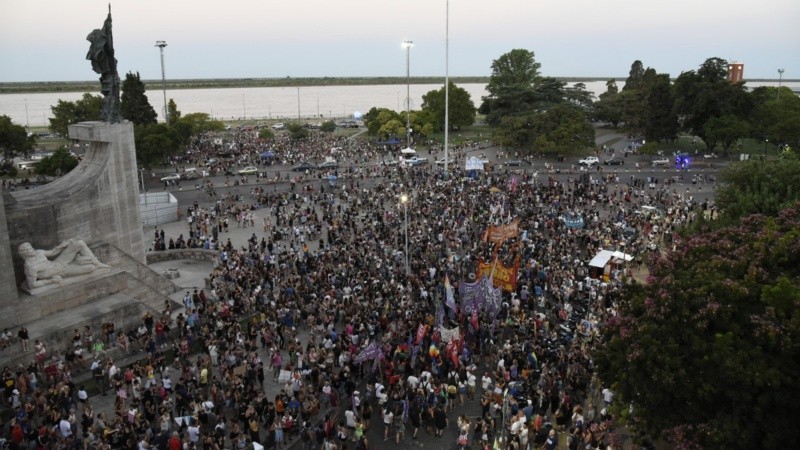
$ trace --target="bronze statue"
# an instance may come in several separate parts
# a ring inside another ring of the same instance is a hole
[[[114,55],[111,10],[109,4],[109,13],[102,29],[94,29],[86,38],[91,43],[86,59],[91,61],[93,71],[100,74],[101,90],[104,96],[101,115],[105,122],[114,123],[120,122],[120,79],[117,72],[117,61]]]

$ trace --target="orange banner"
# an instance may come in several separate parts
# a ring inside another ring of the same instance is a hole
[[[504,242],[505,240],[519,236],[519,220],[517,219],[510,224],[501,226],[490,226],[486,231],[484,237],[484,241],[488,241],[496,244]]]
[[[516,283],[520,260],[519,255],[512,266],[508,267],[504,266],[500,261],[493,261],[485,262],[479,258],[476,274],[476,279],[480,279],[482,275],[488,278],[492,279],[494,286],[508,292],[514,292],[516,289]]]

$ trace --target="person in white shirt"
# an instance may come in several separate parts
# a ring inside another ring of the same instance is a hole
[[[200,430],[197,424],[193,423],[187,427],[187,432],[189,439],[189,441],[193,443],[197,443],[199,441],[200,437]]]
[[[473,401],[474,399],[476,388],[476,377],[470,370],[467,373],[466,385],[467,383],[467,396],[470,401]]]
[[[408,385],[414,390],[416,390],[420,383],[420,382],[419,378],[418,378],[413,375],[409,375],[407,379]]]
[[[482,388],[484,391],[489,390],[493,383],[491,377],[490,378],[488,371],[482,378]]]

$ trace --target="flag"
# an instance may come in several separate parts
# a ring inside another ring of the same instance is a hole
[[[534,370],[538,370],[539,366],[538,358],[534,351],[532,350],[531,350],[528,355],[528,361],[530,365],[534,367]]]
[[[476,308],[472,313],[470,320],[470,323],[475,331],[478,331],[479,329],[478,315],[478,311]]]
[[[417,330],[415,344],[420,344],[426,334],[427,330],[427,326],[426,326],[421,323],[420,323]]]
[[[380,346],[377,342],[374,341],[368,345],[358,354],[354,360],[354,363],[358,364],[368,360],[379,359],[383,357],[383,352]]]
[[[457,369],[458,365],[459,367],[458,349],[455,341],[451,341],[451,342],[447,344],[445,352]]]
[[[454,291],[449,279],[449,277],[446,273],[444,284],[445,290],[446,306],[451,310],[455,312],[456,310],[456,305],[454,295]]]

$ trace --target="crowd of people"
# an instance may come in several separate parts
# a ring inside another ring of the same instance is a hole
[[[11,413],[4,432],[14,448],[246,449],[259,445],[279,449],[298,439],[306,449],[374,448],[367,431],[378,426],[386,443],[402,444],[424,433],[453,439],[452,446],[479,448],[557,448],[561,434],[568,448],[592,449],[614,444],[613,421],[608,407],[614,394],[596,383],[592,353],[605,322],[615,316],[621,286],[632,277],[631,268],[670,241],[674,226],[694,219],[691,194],[612,173],[576,173],[564,180],[522,172],[490,172],[473,177],[456,168],[447,178],[434,166],[384,170],[379,178],[353,175],[336,188],[282,192],[252,191],[250,198],[228,197],[209,208],[191,205],[186,238],[155,233],[154,248],[205,248],[218,251],[207,288],[187,294],[176,311],[168,303],[157,318],[148,313],[136,329],[93,335],[80,332],[69,352],[43,352],[27,367],[4,371],[4,402]],[[520,262],[513,292],[504,292],[500,308],[468,307],[457,284],[474,282],[478,260],[492,260],[494,247],[482,239],[488,227],[516,222],[522,232],[504,244],[501,259]],[[101,392],[117,396],[113,412],[95,412],[85,386],[74,384],[71,373],[86,367]],[[601,249],[621,249],[634,256],[635,264],[595,273],[586,263]],[[144,353],[145,359],[121,368],[103,352],[109,345]],[[251,227],[252,238],[236,245],[224,236],[231,227]],[[214,144],[197,143],[190,157],[206,159]],[[286,163],[315,157],[300,149],[286,157]],[[347,157],[369,158],[375,155],[360,147]],[[643,214],[640,205],[658,205],[662,212]],[[569,226],[565,218],[582,217],[582,227]],[[471,402],[480,405],[478,415],[465,414]],[[409,204],[399,202],[399,193],[408,194]]]

